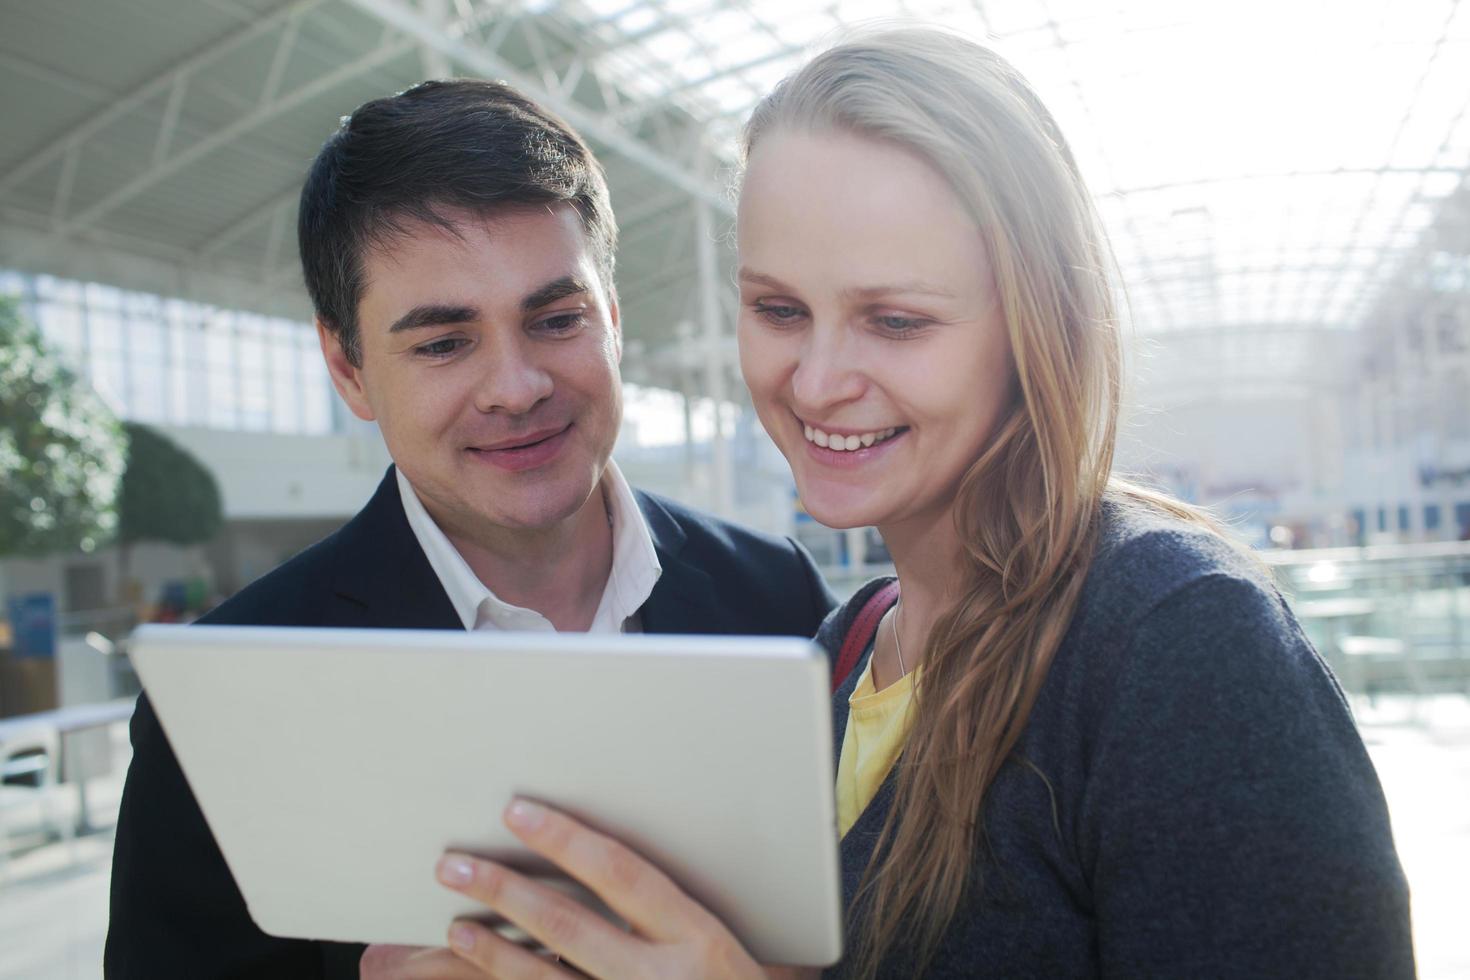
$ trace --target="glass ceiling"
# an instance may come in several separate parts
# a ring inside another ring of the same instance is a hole
[[[1223,3],[1173,0],[977,0],[973,3],[764,0],[578,0],[530,5],[532,11],[563,23],[605,75],[634,97],[624,114],[672,103],[708,123],[712,138],[733,158],[735,137],[752,104],[812,51],[849,26],[902,14],[988,38],[1028,76],[1059,120],[1095,194],[1123,271],[1136,330],[1149,333],[1237,325],[1323,329],[1359,325],[1407,259],[1418,252],[1439,203],[1464,180],[1470,158],[1470,4],[1444,0],[1334,3],[1279,0]]]

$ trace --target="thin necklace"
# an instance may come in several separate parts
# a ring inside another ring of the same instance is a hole
[[[907,672],[901,649],[901,644],[899,638],[898,620],[901,613],[901,595],[895,606],[892,626],[892,630],[895,646],[900,668],[900,680],[905,676]]]

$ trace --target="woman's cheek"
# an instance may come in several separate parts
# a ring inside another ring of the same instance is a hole
[[[779,364],[782,358],[779,345],[773,338],[761,336],[760,331],[743,325],[739,334],[739,350],[742,375],[758,407],[773,395],[779,373]]]

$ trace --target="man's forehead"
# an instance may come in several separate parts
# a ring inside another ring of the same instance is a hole
[[[530,205],[505,205],[482,211],[475,211],[460,207],[428,206],[410,213],[384,214],[368,234],[368,250],[387,257],[425,245],[450,245],[467,248],[525,235],[529,229],[539,229],[542,234],[556,234],[578,251],[590,250],[590,239],[575,208],[564,201]]]
[[[530,293],[557,279],[577,278],[595,287],[599,280],[588,237],[575,210],[566,204],[498,209],[492,213],[448,212],[439,220],[399,219],[370,245],[363,259],[364,302],[376,291],[404,292],[440,288],[459,277],[474,276],[465,286]]]

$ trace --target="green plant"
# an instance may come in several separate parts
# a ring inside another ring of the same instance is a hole
[[[65,367],[47,347],[39,331],[22,318],[15,300],[0,296],[0,556],[33,556],[72,550],[91,551],[111,538],[117,530],[116,501],[126,453],[126,437],[116,417],[86,383]]]
[[[125,426],[129,440],[127,467],[123,476],[119,505],[118,541],[125,546],[135,542],[149,540],[188,545],[207,541],[217,533],[223,521],[221,496],[215,477],[195,456],[151,427],[129,421]]]

